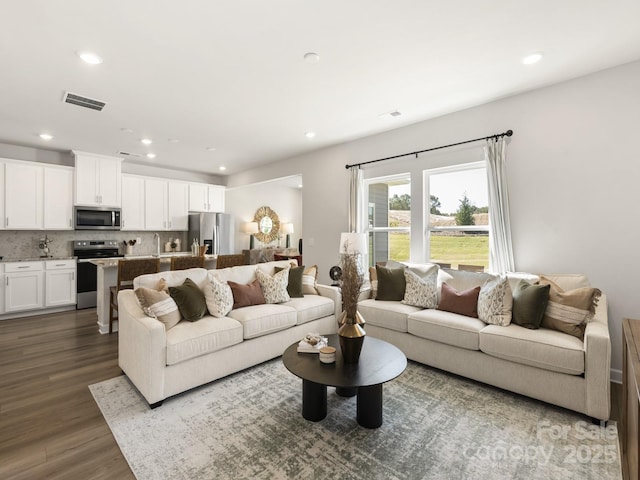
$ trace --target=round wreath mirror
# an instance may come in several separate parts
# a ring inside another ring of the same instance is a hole
[[[254,234],[258,240],[264,243],[270,243],[276,240],[278,237],[280,229],[280,223],[278,215],[269,206],[263,206],[257,210],[254,216],[254,220],[258,225],[258,233]]]

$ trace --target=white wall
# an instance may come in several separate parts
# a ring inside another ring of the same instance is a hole
[[[508,171],[516,268],[522,271],[545,272],[580,272],[588,275],[593,284],[608,295],[613,369],[621,369],[621,323],[623,317],[640,318],[640,297],[637,293],[636,271],[640,265],[640,250],[636,245],[640,230],[636,212],[639,201],[640,158],[636,137],[640,121],[640,61],[625,65],[424,122],[289,159],[231,176],[226,185],[244,185],[301,172],[303,176],[303,222],[305,264],[319,264],[321,281],[329,282],[328,269],[337,262],[339,234],[347,228],[349,177],[344,165],[427,148],[514,129],[508,148]],[[457,156],[448,154],[432,156],[434,167]],[[393,169],[393,165],[385,165],[383,169]]]
[[[292,248],[296,248],[298,244],[298,239],[302,237],[302,192],[300,188],[284,187],[280,181],[273,181],[258,184],[226,189],[225,206],[226,213],[230,213],[234,218],[234,223],[236,230],[234,234],[235,242],[235,251],[239,253],[244,249],[249,249],[249,237],[241,231],[242,225],[253,220],[256,210],[262,206],[269,206],[278,216],[281,223],[293,223],[294,231],[290,238]],[[261,248],[265,246],[255,238],[255,248]],[[285,237],[283,235],[280,246],[285,247]]]

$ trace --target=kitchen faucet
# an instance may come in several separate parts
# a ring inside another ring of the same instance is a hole
[[[160,237],[158,233],[154,233],[154,236],[153,236],[155,243],[155,252],[153,255],[153,256],[158,257],[160,256]]]

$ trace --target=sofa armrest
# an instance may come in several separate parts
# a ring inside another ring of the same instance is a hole
[[[608,420],[610,413],[610,379],[611,345],[608,327],[607,299],[604,293],[600,299],[594,318],[586,326],[584,340],[586,395],[586,406],[588,415],[603,420]]]
[[[316,287],[317,290],[320,295],[331,299],[334,301],[334,305],[335,315],[336,321],[338,321],[342,312],[342,300],[341,291],[338,287],[325,285],[321,284],[317,284]]]
[[[119,353],[118,362],[120,367],[151,405],[164,399],[164,370],[166,366],[166,332],[165,327],[160,321],[146,316],[140,307],[135,296],[134,290],[121,290],[118,295],[118,335]]]

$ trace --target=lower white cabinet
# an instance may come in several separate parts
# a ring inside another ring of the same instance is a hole
[[[0,269],[0,276],[4,290],[2,298],[3,304],[0,313],[8,313],[71,305],[76,305],[76,263],[75,259],[63,260],[30,261],[20,262],[9,262],[4,264],[4,274]]]
[[[5,312],[8,313],[43,308],[44,304],[44,267],[43,262],[17,262],[5,264]]]
[[[59,261],[47,261],[45,264],[45,307],[53,307],[76,304],[76,264],[75,260],[63,260]]]

